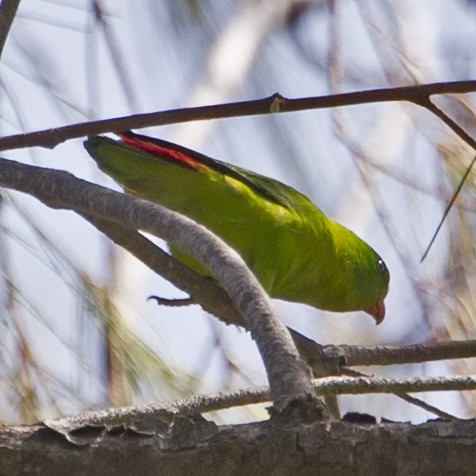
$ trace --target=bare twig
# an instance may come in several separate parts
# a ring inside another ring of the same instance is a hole
[[[476,162],[476,155],[475,155],[462,177],[453,195],[449,201],[447,206],[434,232],[432,237],[425,250],[420,260],[420,264],[424,261],[436,239],[449,213],[460,193],[472,169]]]
[[[170,299],[155,295],[150,295],[152,296],[148,296],[147,300],[150,301],[150,300],[154,301],[159,305],[170,307],[182,307],[191,305],[197,303],[191,298],[176,298]]]
[[[394,395],[410,404],[414,405],[424,410],[437,416],[442,419],[449,421],[458,419],[457,417],[438,408],[433,405],[429,404],[423,400],[410,395],[407,393],[395,393]]]
[[[428,344],[416,344],[405,346],[378,346],[374,347],[360,346],[349,346],[345,345],[337,346],[327,346],[323,347],[322,351],[324,355],[334,356],[339,355],[343,366],[354,366],[388,365],[418,363],[439,360],[469,358],[476,356],[476,340],[440,342]]]
[[[427,109],[434,114],[444,123],[459,137],[465,142],[472,148],[476,151],[476,142],[469,134],[441,109],[437,106],[431,101],[429,96],[423,96],[420,98],[415,98],[412,102],[421,106]]]
[[[469,145],[476,152],[476,141],[460,126],[441,109],[433,103],[429,97],[425,98],[423,97],[415,102],[433,113],[450,128],[452,129],[454,133]],[[421,258],[420,263],[424,261],[436,239],[442,226],[470,173],[476,161],[476,156],[475,156],[463,175],[458,185],[441,218],[434,233]]]
[[[89,135],[110,132],[120,132],[126,130],[184,122],[266,114],[282,112],[290,112],[382,102],[399,102],[403,101],[412,102],[421,106],[429,96],[440,94],[460,94],[476,91],[476,81],[460,81],[391,88],[387,88],[331,95],[294,99],[289,99],[277,94],[264,99],[191,108],[187,108],[88,122],[28,133],[9,136],[0,138],[0,151],[5,150],[37,146],[51,148],[69,139],[83,137]]]
[[[376,377],[327,377],[320,379],[315,382],[315,387],[318,394],[323,395],[330,393],[345,394],[380,393],[424,392],[433,391],[455,391],[476,390],[476,376],[456,376],[452,377],[433,377],[429,378],[415,377],[397,379]]]
[[[407,393],[393,393],[396,397],[401,399],[412,405],[416,406],[437,416],[446,420],[453,420],[457,418],[455,416],[441,410],[435,406],[431,405],[419,398],[412,396]],[[367,378],[372,377],[357,370],[345,368],[342,373],[343,375],[353,377],[361,377]]]
[[[476,356],[476,340],[465,341],[440,342],[429,344],[419,344],[407,346],[383,346],[371,347],[342,345],[338,346],[322,346],[303,336],[292,334],[297,346],[303,356],[311,366],[317,375],[342,374],[355,377],[369,377],[359,371],[350,369],[349,366],[360,365],[387,365],[417,363],[438,360],[444,360],[471,357]],[[453,415],[443,411],[417,398],[398,391],[395,396],[436,415],[441,418],[448,420],[454,419]]]

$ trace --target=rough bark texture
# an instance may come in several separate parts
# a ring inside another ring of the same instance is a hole
[[[4,428],[0,433],[0,474],[9,476],[34,474],[61,475],[241,475],[399,475],[474,475],[476,462],[476,425],[475,421],[431,422],[416,426],[404,423],[363,424],[337,422],[329,425],[318,423],[293,427],[273,426],[270,422],[218,427],[198,416],[194,418],[165,415],[163,420],[154,422],[154,431],[121,427],[86,427],[68,437],[43,425]]]

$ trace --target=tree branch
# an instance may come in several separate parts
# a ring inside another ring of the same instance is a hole
[[[125,249],[156,273],[162,276],[175,286],[190,295],[194,304],[198,304],[207,312],[216,316],[224,323],[238,325],[247,328],[247,323],[233,305],[229,297],[223,289],[217,285],[216,281],[208,277],[199,274],[164,251],[147,238],[135,230],[116,223],[81,212],[77,212],[118,245]]]
[[[340,360],[341,365],[352,366],[386,365],[405,364],[411,364],[439,360],[469,358],[476,356],[476,340],[440,342],[428,344],[415,344],[404,346],[361,346],[343,345],[337,346],[331,345],[327,346],[323,346],[322,351],[325,360]]]
[[[178,109],[82,123],[23,134],[19,134],[0,138],[0,151],[21,148],[37,146],[51,148],[69,139],[78,138],[89,135],[110,132],[120,132],[125,130],[202,120],[206,120],[287,112],[291,112],[381,102],[393,102],[408,101],[423,107],[430,96],[441,94],[456,94],[476,92],[476,81],[466,81],[435,83],[402,87],[379,89],[305,98],[291,99],[286,98],[277,93],[267,98],[256,100],[199,107]]]
[[[5,44],[12,24],[16,14],[20,1],[21,0],[3,0],[0,4],[0,58]]]
[[[229,296],[236,307],[245,319],[260,351],[267,374],[274,405],[274,413],[292,419],[297,411],[301,419],[313,419],[325,415],[324,406],[315,397],[311,386],[309,369],[299,355],[284,325],[275,315],[271,301],[238,254],[205,228],[189,219],[158,205],[81,180],[66,172],[36,167],[0,158],[0,185],[30,194],[50,207],[68,209],[85,213],[148,232],[178,246],[209,269]]]
[[[153,404],[142,406],[131,406],[87,412],[74,416],[63,417],[58,419],[44,421],[45,425],[61,433],[68,438],[74,431],[87,426],[106,427],[138,425],[145,424],[156,416],[166,413],[170,414],[193,415],[216,411],[244,405],[263,403],[270,401],[270,393],[268,387],[261,387],[225,393],[201,395],[164,404]],[[414,377],[396,379],[392,378],[366,377],[326,377],[314,381],[313,385],[317,394],[321,396],[331,396],[347,394],[354,395],[373,393],[391,393],[441,391],[461,391],[476,390],[476,376],[456,376],[454,377],[432,377],[428,378]]]
[[[415,392],[442,391],[453,391],[476,390],[476,376],[456,376],[452,377],[432,377],[428,378],[416,377],[411,377],[398,379],[375,377],[327,377],[320,379],[315,382],[315,386],[317,393],[321,395],[332,394],[351,394],[374,393],[392,393]]]

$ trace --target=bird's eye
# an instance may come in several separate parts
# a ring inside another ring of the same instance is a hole
[[[381,274],[383,275],[387,270],[387,269],[386,265],[382,259],[378,259],[377,264],[377,268],[380,273]]]

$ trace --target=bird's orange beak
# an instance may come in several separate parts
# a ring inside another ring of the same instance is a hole
[[[384,320],[385,316],[385,306],[383,298],[381,301],[379,301],[370,307],[369,309],[365,310],[365,312],[369,314],[375,319],[376,323],[376,325],[378,325]]]

